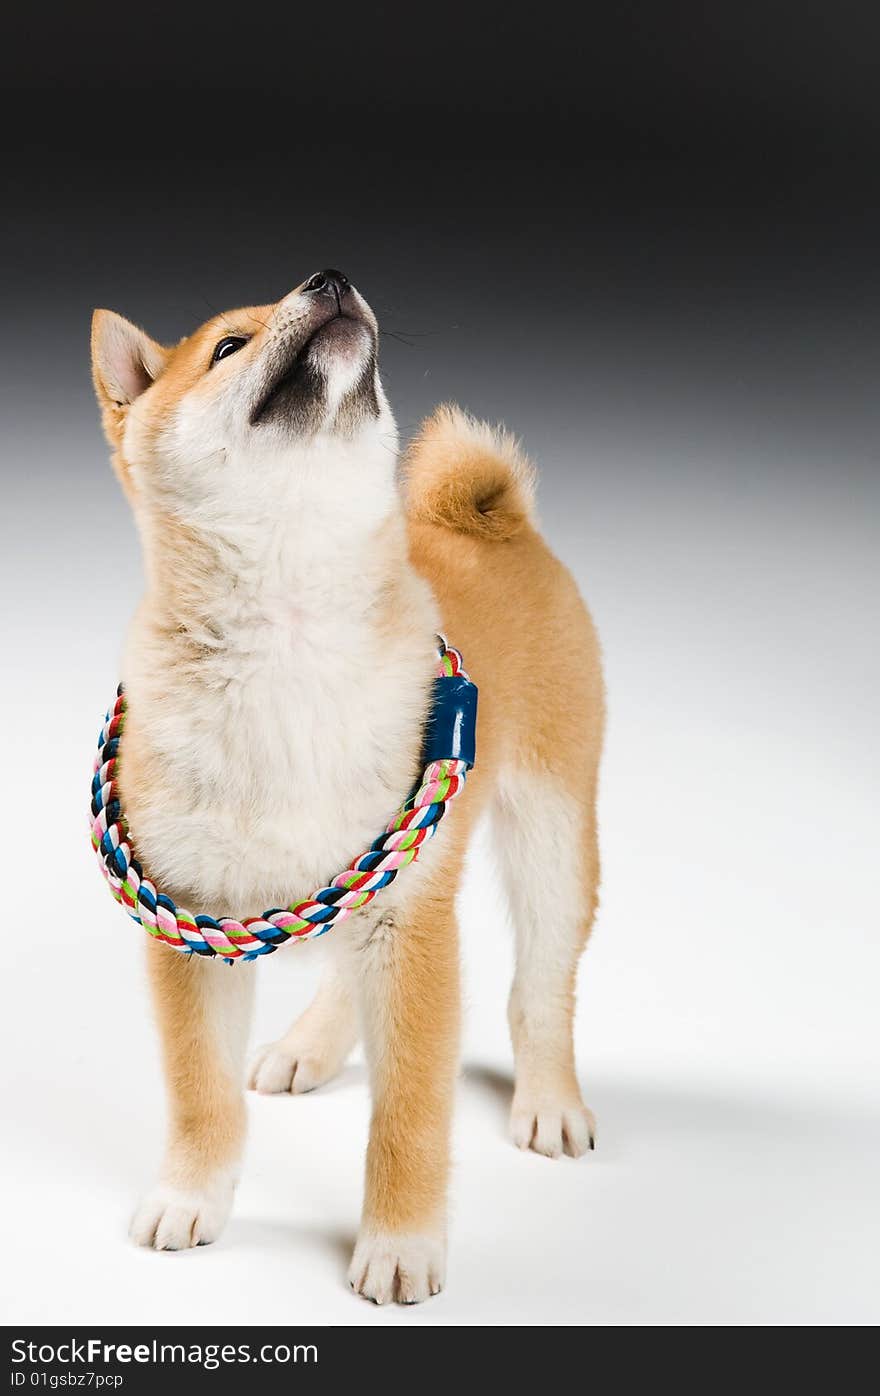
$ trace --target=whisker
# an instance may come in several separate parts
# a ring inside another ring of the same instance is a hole
[[[220,311],[201,293],[200,298],[207,307],[212,312],[212,317],[220,321],[222,328],[226,329],[229,333],[234,333],[233,327],[231,327],[225,317],[225,312]]]
[[[379,328],[379,332],[380,336],[389,337],[411,348],[418,347],[410,339],[399,333],[393,331]]]
[[[247,312],[247,318],[260,325],[267,330],[271,330],[271,325],[266,322],[262,321],[259,317],[255,316],[249,312]]]
[[[200,298],[212,313],[213,317],[219,320],[222,326],[231,334],[237,333],[236,328],[231,325],[226,318],[226,312],[221,312],[202,294]],[[246,313],[247,319],[252,321],[266,329],[270,329],[269,325],[258,317],[247,311]]]

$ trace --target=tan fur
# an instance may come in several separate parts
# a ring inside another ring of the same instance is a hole
[[[378,926],[374,934],[379,942],[387,938],[386,948],[372,946],[372,967],[363,997],[369,1000],[365,1032],[374,1103],[367,1167],[364,1221],[368,1228],[409,1232],[443,1230],[459,1020],[458,953],[455,920],[445,884],[425,892],[412,910]]]
[[[445,407],[427,423],[407,460],[407,507],[412,563],[438,596],[447,633],[466,654],[469,670],[480,690],[480,759],[476,776],[483,786],[500,759],[550,773],[583,804],[585,816],[594,806],[604,718],[604,701],[600,659],[594,627],[569,571],[554,556],[527,517],[530,507],[520,455],[511,453],[510,438],[499,434],[494,456],[489,457],[484,445],[474,452],[472,422]],[[463,518],[480,513],[488,478],[495,480],[495,518],[489,535],[478,522],[473,529],[463,527]],[[434,457],[435,424],[440,421],[440,456]],[[450,461],[458,461],[455,477],[450,481]],[[457,431],[461,450],[454,454]],[[491,440],[488,427],[479,431]]]
[[[430,626],[439,620],[479,688],[478,761],[462,797],[424,854],[372,907],[333,932],[340,953],[316,1005],[276,1044],[263,1048],[251,1072],[251,1084],[268,1091],[310,1089],[338,1068],[353,1042],[352,1005],[357,1004],[369,1063],[373,1100],[362,1229],[350,1273],[352,1286],[372,1299],[421,1299],[442,1285],[446,1194],[459,1019],[458,952],[453,906],[468,839],[481,812],[489,812],[503,844],[517,940],[518,968],[509,1006],[517,1074],[511,1126],[515,1142],[553,1155],[591,1147],[594,1124],[580,1097],[572,1048],[576,968],[596,910],[599,873],[595,804],[605,705],[596,632],[569,572],[550,552],[534,525],[533,470],[513,439],[446,405],[425,423],[404,460],[404,505],[376,524],[358,581],[365,589],[363,621],[382,656],[399,653],[416,695],[392,752],[377,752],[377,774],[365,769],[364,827],[340,827],[341,844],[298,872],[309,886],[288,886],[289,861],[252,884],[231,878],[215,894],[232,897],[231,914],[251,914],[262,907],[234,903],[239,885],[277,905],[305,892],[352,854],[405,794],[415,770],[430,672]],[[196,683],[226,637],[213,618],[235,584],[236,551],[138,485],[159,453],[162,427],[183,399],[208,407],[229,379],[205,372],[212,345],[222,333],[249,333],[244,365],[261,353],[279,307],[259,307],[218,317],[172,350],[99,311],[92,340],[96,388],[116,470],[137,513],[145,548],[149,592],[135,626],[140,707],[132,703],[121,760],[121,789],[135,841],[177,797],[153,723],[175,709],[164,685]],[[171,1130],[162,1183],[137,1214],[133,1234],[146,1244],[175,1247],[220,1234],[243,1141],[244,1117],[239,1087],[253,971],[182,959],[151,942],[148,962],[168,1081]],[[299,632],[298,597],[256,593],[254,632],[269,637]],[[270,770],[256,761],[236,817],[243,835],[259,816],[262,784]],[[166,890],[197,913],[199,885],[166,884]],[[120,369],[120,336],[131,350]],[[248,611],[234,621],[248,628]]]
[[[534,471],[510,433],[494,431],[452,404],[441,406],[423,425],[409,452],[407,471],[407,513],[413,522],[436,524],[453,531],[498,541],[514,537],[533,516]]]
[[[558,1152],[574,1143],[563,1132],[583,1108],[574,1064],[573,1031],[577,961],[595,917],[599,873],[595,805],[603,726],[603,687],[595,631],[572,580],[531,524],[530,474],[507,434],[498,435],[447,406],[425,424],[406,461],[410,557],[440,601],[445,631],[462,649],[480,693],[479,759],[453,831],[446,825],[431,888],[420,895],[390,946],[385,1008],[392,1027],[383,1037],[381,1069],[373,1072],[375,1107],[368,1159],[364,1222],[368,1228],[403,1231],[441,1228],[448,1167],[452,1090],[456,1067],[458,1012],[457,947],[449,897],[460,876],[463,847],[482,809],[494,800],[498,770],[503,761],[520,767],[526,799],[530,774],[552,777],[575,804],[579,821],[581,899],[570,955],[562,973],[552,1033],[535,1033],[530,1017],[512,1002],[511,1025],[518,1071],[514,1119],[531,1109],[527,1146],[540,1140],[542,1101],[557,1102],[563,1118]]]
[[[501,761],[520,767],[526,798],[530,773],[549,776],[574,800],[579,819],[581,901],[577,933],[564,974],[554,1034],[533,1043],[530,1021],[513,1007],[511,1015],[520,1100],[541,1100],[547,1091],[574,1111],[581,1105],[574,1060],[573,1031],[577,961],[595,918],[599,872],[595,807],[604,707],[600,660],[594,629],[570,575],[531,525],[531,478],[524,461],[507,434],[497,436],[453,408],[445,407],[426,423],[405,462],[411,559],[439,598],[445,631],[462,650],[479,691],[478,763],[469,780],[465,806],[456,811],[456,836],[445,826],[434,892],[419,898],[396,945],[391,986],[393,1033],[386,1039],[368,1162],[365,1220],[395,1229],[434,1225],[446,1184],[451,1098],[458,1024],[457,952],[449,889],[460,880],[462,846],[482,809],[493,799]]]
[[[151,939],[147,944],[149,979],[162,1042],[170,1111],[169,1156],[181,1167],[181,1181],[213,1172],[218,1166],[238,1164],[244,1139],[245,1115],[239,1080],[227,1059],[226,1043],[216,1035],[206,1007],[209,976],[215,976],[224,966],[162,953],[165,948]],[[207,1037],[211,1050],[204,1050]]]

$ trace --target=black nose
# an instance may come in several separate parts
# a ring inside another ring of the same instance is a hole
[[[303,287],[304,292],[321,293],[335,297],[338,303],[346,293],[351,289],[351,285],[347,277],[342,272],[328,267],[310,277]]]

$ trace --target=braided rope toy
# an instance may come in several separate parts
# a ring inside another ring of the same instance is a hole
[[[122,810],[117,781],[120,742],[127,710],[122,684],[100,732],[91,788],[91,843],[113,896],[150,935],[181,953],[221,957],[229,963],[268,954],[289,941],[307,941],[323,935],[351,913],[365,906],[407,866],[418,858],[425,843],[434,835],[451,802],[463,791],[467,771],[473,766],[477,690],[462,667],[462,655],[438,636],[439,655],[432,706],[426,726],[423,775],[417,787],[367,851],[308,899],[240,921],[228,916],[195,915],[177,905],[146,876],[129,843],[127,822]]]

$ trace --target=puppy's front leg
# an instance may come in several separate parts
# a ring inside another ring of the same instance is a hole
[[[161,1042],[169,1111],[169,1131],[165,1156],[158,1183],[144,1198],[131,1224],[132,1240],[159,1250],[179,1250],[217,1240],[229,1215],[245,1132],[245,1109],[243,1095],[243,1058],[253,995],[253,966],[246,964],[229,965],[195,956],[182,956],[153,940],[147,944],[149,977]]]
[[[425,896],[414,907],[382,917],[359,952],[357,982],[374,1100],[366,1170],[366,1187],[361,1229],[348,1275],[353,1290],[376,1302],[418,1302],[441,1290],[445,1279],[446,1207],[451,1120],[458,1051],[459,999],[457,937],[454,913],[448,893],[444,898]]]

